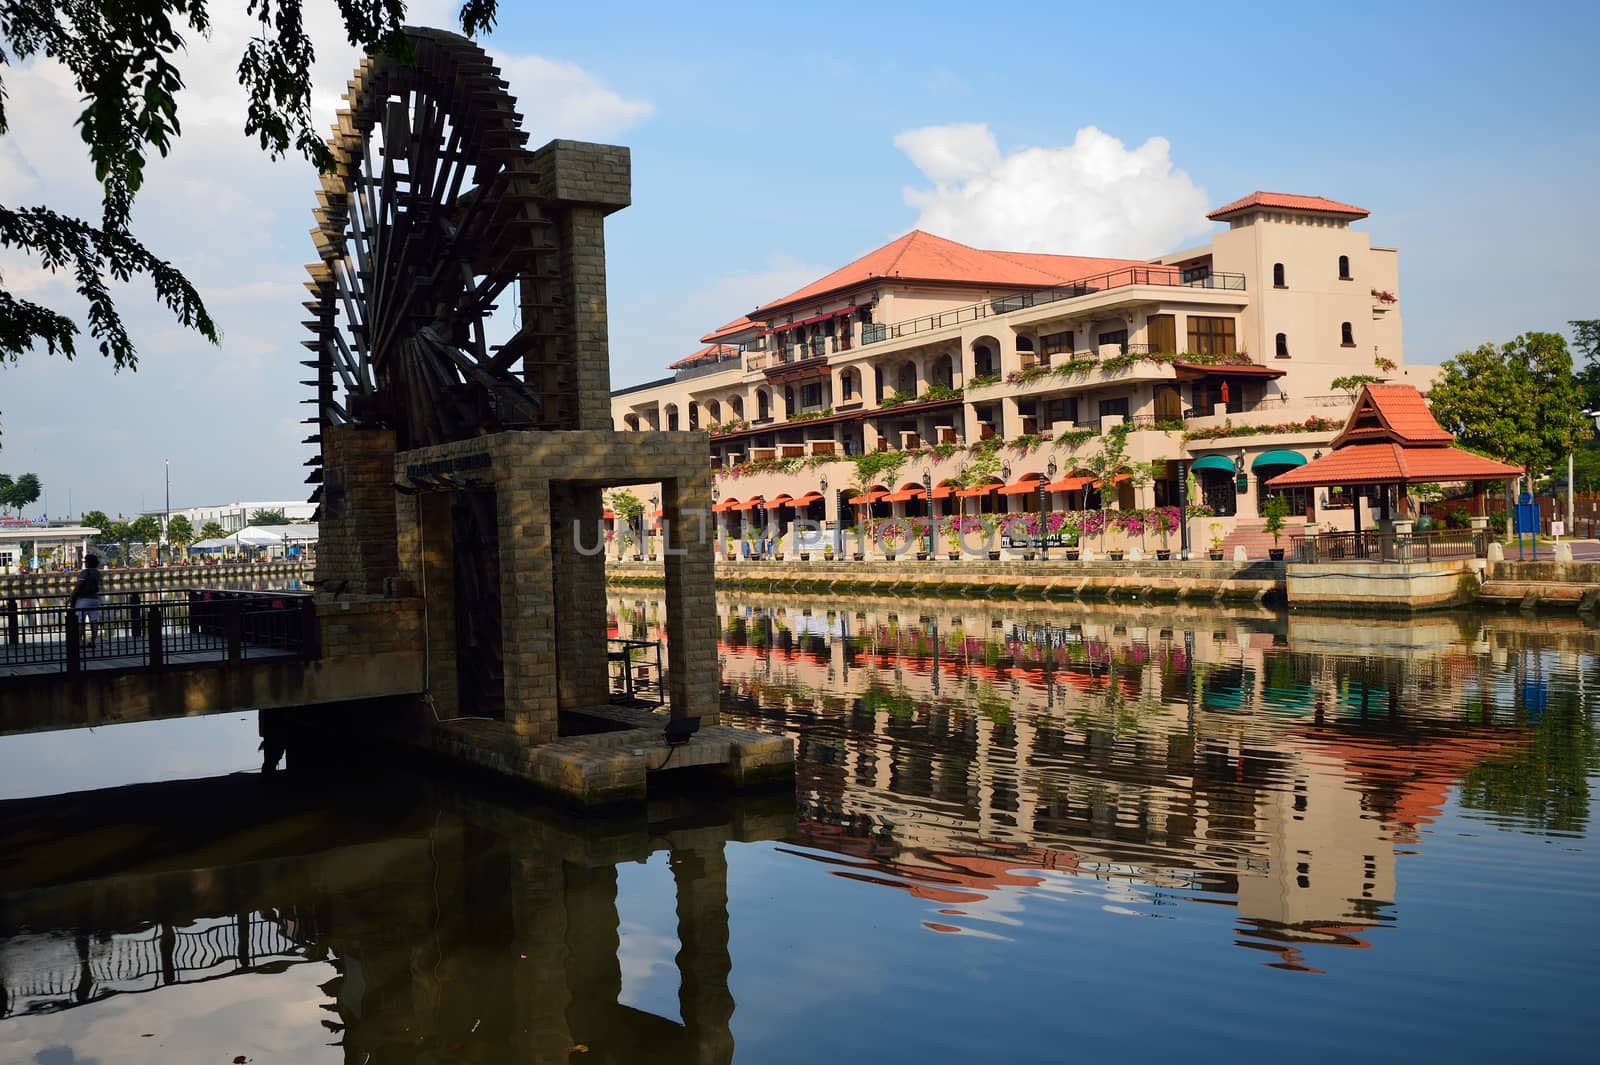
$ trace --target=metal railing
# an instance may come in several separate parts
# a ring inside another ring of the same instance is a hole
[[[642,703],[660,706],[665,703],[664,673],[661,655],[661,642],[620,638],[608,638],[607,645],[611,700],[633,705]]]
[[[1489,533],[1485,530],[1459,529],[1403,533],[1391,533],[1370,531],[1351,533],[1317,533],[1291,539],[1293,562],[1322,563],[1346,560],[1409,563],[1487,557]]]
[[[738,368],[741,362],[741,355],[737,353],[709,361],[695,364],[681,368],[675,371],[675,380],[680,381],[706,376]]]
[[[1125,268],[1075,282],[1069,285],[1010,295],[972,305],[896,323],[870,324],[863,327],[862,345],[928,332],[968,322],[1089,295],[1111,289],[1136,285],[1182,288],[1200,288],[1245,291],[1245,277],[1241,274],[1214,273],[1204,278],[1184,281],[1178,268],[1151,266]]]
[[[11,673],[61,672],[73,675],[86,669],[159,669],[183,659],[240,662],[247,659],[288,654],[315,657],[319,634],[312,597],[306,593],[205,590],[171,590],[103,596],[99,608],[69,606],[63,601],[7,599],[0,603],[0,676]]]

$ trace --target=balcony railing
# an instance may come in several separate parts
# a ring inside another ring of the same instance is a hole
[[[870,324],[863,327],[863,345],[929,332],[968,322],[1085,296],[1112,289],[1137,285],[1180,288],[1200,288],[1245,291],[1245,277],[1241,274],[1213,273],[1206,277],[1183,281],[1182,272],[1174,268],[1152,266],[1125,268],[1063,286],[1006,296],[989,301],[896,323]]]
[[[736,353],[711,361],[698,363],[678,369],[675,373],[675,380],[681,381],[706,376],[737,367],[741,360],[741,356]]]
[[[1488,530],[1465,529],[1402,533],[1365,532],[1312,534],[1293,539],[1293,558],[1295,562],[1314,563],[1348,560],[1406,563],[1487,557]]]

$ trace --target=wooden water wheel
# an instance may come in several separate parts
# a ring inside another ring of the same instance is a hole
[[[558,249],[556,227],[540,207],[537,175],[512,97],[486,53],[465,37],[432,29],[406,30],[411,54],[369,56],[356,71],[329,143],[338,166],[322,178],[312,235],[320,260],[309,269],[311,351],[313,423],[312,500],[321,501],[323,432],[340,425],[392,430],[402,451],[509,429],[567,429],[573,420],[559,347]],[[480,708],[497,700],[500,653],[500,599],[494,496],[467,491],[453,506],[459,641],[464,704]]]

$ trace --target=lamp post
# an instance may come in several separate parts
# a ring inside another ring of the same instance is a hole
[[[1039,530],[1042,561],[1049,561],[1048,528],[1049,505],[1048,500],[1048,484],[1053,481],[1058,469],[1056,462],[1052,457],[1047,464],[1045,478],[1039,482],[1038,492],[1039,510]]]
[[[170,460],[164,459],[165,498],[162,537],[166,544],[168,556],[168,561],[171,561],[171,550],[170,537],[168,532],[170,525]]]
[[[1178,514],[1180,525],[1180,560],[1189,561],[1190,549],[1188,519],[1188,460],[1181,459],[1177,461],[1178,477]]]

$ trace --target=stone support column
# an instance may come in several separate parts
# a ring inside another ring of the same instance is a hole
[[[668,659],[671,716],[676,718],[699,717],[706,727],[719,723],[720,668],[718,663],[714,569],[709,537],[703,535],[698,517],[688,512],[709,510],[710,471],[702,467],[664,483],[662,503],[670,535],[670,550],[664,554],[664,572],[667,603]]]
[[[330,425],[323,433],[325,472],[316,575],[318,590],[357,594],[382,594],[385,581],[400,575],[394,482],[395,440],[394,432]]]
[[[415,586],[425,603],[425,659],[427,670],[426,683],[440,717],[453,717],[459,712],[459,690],[452,497],[449,493],[427,491],[402,502],[401,513],[414,516],[418,544]]]
[[[515,877],[511,887],[516,954],[526,958],[516,963],[514,993],[519,1024],[514,1034],[520,1048],[514,1059],[541,1065],[569,1062],[574,1041],[567,1014],[574,997],[566,966],[568,930],[563,864],[530,843],[516,845]]]
[[[605,656],[594,651],[606,647],[606,624],[604,558],[602,553],[584,554],[578,548],[593,549],[601,538],[602,492],[597,488],[567,484],[552,485],[550,510],[558,664],[557,695],[559,708],[577,709],[604,705],[610,697]]]
[[[501,581],[504,682],[507,723],[516,734],[531,744],[549,743],[557,737],[557,681],[556,614],[548,481],[541,479],[520,479],[500,485],[497,497]]]

